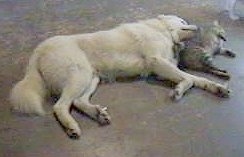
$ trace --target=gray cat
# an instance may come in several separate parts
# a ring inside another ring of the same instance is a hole
[[[237,55],[232,51],[223,47],[223,42],[226,41],[225,29],[224,31],[223,26],[222,28],[216,20],[212,25],[204,27],[205,28],[200,28],[196,36],[196,38],[186,43],[185,44],[183,49],[182,47],[179,53],[179,67],[182,69],[188,69],[210,73],[223,79],[229,80],[230,78],[230,74],[225,70],[219,68],[215,65],[214,64],[213,59],[215,55],[222,55],[233,58]],[[177,45],[181,47],[183,46],[181,45]]]

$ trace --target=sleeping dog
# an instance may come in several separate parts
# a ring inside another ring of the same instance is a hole
[[[91,33],[52,37],[41,43],[35,50],[29,61],[24,78],[13,87],[10,98],[14,110],[27,113],[33,113],[44,116],[45,112],[42,106],[45,102],[45,98],[51,93],[60,94],[60,98],[53,107],[53,111],[57,119],[64,127],[66,132],[71,138],[80,138],[81,132],[79,125],[71,115],[70,110],[72,105],[79,110],[85,113],[102,124],[109,124],[111,120],[106,108],[99,105],[93,105],[90,101],[90,97],[96,89],[101,79],[109,77],[125,77],[139,75],[148,75],[155,74],[160,77],[168,79],[178,84],[173,91],[173,98],[180,99],[185,92],[193,86],[201,88],[218,95],[224,96],[228,96],[230,92],[225,86],[202,77],[195,76],[182,71],[177,67],[178,61],[174,56],[173,48],[175,44],[193,38],[197,30],[196,25],[191,25],[181,18],[173,15],[159,15],[158,17],[133,23],[123,24],[113,29]]]

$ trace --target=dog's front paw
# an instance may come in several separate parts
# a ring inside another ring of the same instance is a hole
[[[217,96],[225,98],[228,98],[230,96],[231,90],[230,90],[226,87],[222,86],[218,86],[217,89],[216,93],[217,95]]]
[[[181,99],[183,95],[182,91],[181,93],[180,90],[176,89],[172,90],[172,92],[170,94],[171,99],[175,101],[177,101]]]
[[[97,117],[96,115],[98,123],[101,125],[107,125],[111,123],[111,118],[107,111],[107,107],[101,107],[100,105],[96,105],[97,113]]]

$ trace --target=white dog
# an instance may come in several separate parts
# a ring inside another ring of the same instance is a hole
[[[193,37],[197,28],[195,25],[189,25],[182,19],[176,16],[168,15],[161,15],[156,18],[135,23],[123,24],[111,30],[92,33],[66,36],[58,36],[48,39],[39,45],[30,59],[25,76],[21,81],[16,84],[11,93],[10,99],[13,105],[13,109],[27,113],[35,113],[41,115],[45,113],[42,106],[48,93],[56,93],[61,95],[59,99],[53,107],[54,113],[70,137],[76,138],[80,136],[81,132],[77,122],[73,118],[70,113],[71,104],[72,105],[96,120],[101,124],[106,124],[110,123],[110,117],[105,108],[98,105],[92,105],[89,100],[91,95],[96,89],[100,79],[111,77],[123,77],[139,75],[146,75],[155,74],[162,78],[166,78],[178,84],[173,93],[174,99],[180,99],[186,90],[194,86],[198,87],[222,96],[229,96],[229,90],[224,86],[204,78],[195,76],[182,71],[177,68],[177,59],[174,57],[173,44]]]

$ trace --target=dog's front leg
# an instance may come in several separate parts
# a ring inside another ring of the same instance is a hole
[[[157,75],[162,78],[168,79],[176,83],[178,83],[177,84],[175,88],[172,92],[171,95],[172,99],[177,100],[179,100],[183,95],[186,91],[192,87],[194,82],[193,81],[187,74],[179,69],[172,63],[160,57],[149,57],[151,58],[147,59],[151,61],[152,71]]]
[[[186,91],[193,86],[195,86],[213,93],[219,95],[217,96],[226,97],[229,95],[230,91],[224,86],[215,82],[209,80],[205,78],[192,75],[180,70],[173,64],[167,60],[160,57],[150,57],[152,69],[152,71],[160,77],[168,79],[174,82],[178,83],[178,84],[175,89],[172,96],[176,99],[180,99],[184,93]]]

